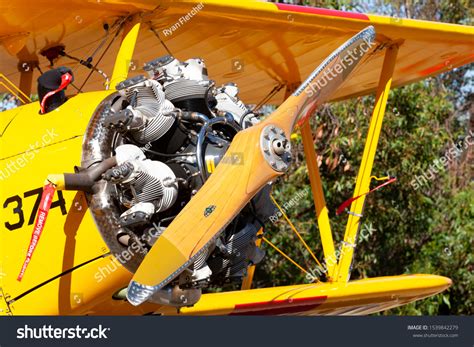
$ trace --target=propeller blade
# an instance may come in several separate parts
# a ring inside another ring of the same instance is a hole
[[[320,64],[298,88],[291,96],[287,98],[271,116],[269,120],[284,128],[285,131],[292,132],[295,126],[301,126],[314,112],[316,108],[329,100],[337,89],[347,80],[349,76],[366,55],[374,48],[375,31],[373,26],[368,26],[339,47]]]
[[[295,125],[300,124],[308,118],[317,106],[325,102],[345,80],[370,49],[376,33],[371,25],[357,34],[332,53],[284,103],[264,121],[237,134],[215,171],[198,192],[157,240],[135,273],[128,287],[127,298],[134,306],[144,302],[174,279],[194,262],[220,234],[220,233],[263,186],[285,172],[291,160],[289,137]]]

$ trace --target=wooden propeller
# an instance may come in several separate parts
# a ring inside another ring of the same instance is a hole
[[[371,49],[375,36],[374,28],[369,26],[351,38],[326,58],[289,98],[263,122],[239,132],[234,138],[229,148],[213,174],[157,240],[135,273],[128,287],[127,298],[133,305],[138,305],[149,299],[156,291],[161,289],[193,263],[220,234],[220,233],[263,186],[285,172],[291,160],[289,137],[295,126],[303,123],[314,111],[317,107],[327,101],[361,61]]]

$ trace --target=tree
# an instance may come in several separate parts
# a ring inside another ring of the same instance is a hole
[[[367,197],[362,227],[370,231],[370,236],[358,242],[351,279],[408,273],[427,273],[444,275],[453,279],[453,286],[447,291],[434,297],[391,310],[384,314],[470,314],[474,313],[473,294],[474,193],[471,170],[472,166],[474,136],[469,138],[473,128],[472,107],[473,96],[468,73],[472,66],[466,66],[446,74],[391,91],[373,172],[377,175],[391,174],[397,176],[398,182]],[[316,114],[311,123],[315,139],[328,207],[331,212],[333,234],[338,244],[343,237],[346,218],[333,216],[337,206],[351,196],[362,152],[369,119],[374,102],[373,95],[324,106]],[[390,3],[378,1],[376,8],[387,14],[467,24],[469,13],[467,1],[431,1],[419,3],[400,1]],[[267,246],[268,257],[264,265],[257,267],[256,281],[258,286],[278,285],[304,282],[304,274]],[[277,201],[284,203],[310,186],[304,161],[301,140],[297,136],[294,155],[296,162],[290,172],[274,186],[274,195]],[[315,220],[311,194],[306,194],[296,205],[287,209],[289,217],[321,260],[322,250]],[[282,218],[266,230],[267,236],[301,265],[311,269],[315,264],[298,242]],[[319,6],[360,10],[361,4],[348,3],[319,2]]]

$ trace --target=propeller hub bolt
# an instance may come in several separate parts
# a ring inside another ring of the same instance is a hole
[[[278,155],[282,155],[285,151],[286,144],[285,142],[287,141],[283,141],[279,139],[275,140],[272,143],[273,152]]]
[[[282,172],[287,170],[291,161],[291,145],[283,130],[273,125],[269,125],[262,130],[260,142],[262,153],[266,161],[275,171]]]

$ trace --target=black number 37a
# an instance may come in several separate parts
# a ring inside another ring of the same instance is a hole
[[[4,223],[6,228],[11,231],[20,228],[24,225],[25,219],[23,208],[23,202],[22,198],[18,194],[13,196],[9,197],[4,201],[3,208],[6,209],[12,209],[13,214],[16,216],[16,220],[11,220]],[[33,190],[28,191],[23,194],[23,197],[26,198],[33,196],[37,196],[32,210],[29,217],[27,226],[33,224],[41,201],[41,197],[43,190],[42,188],[38,188]],[[51,204],[51,209],[53,208],[60,207],[62,215],[67,215],[66,204],[63,195],[61,191],[57,191],[57,195],[58,199]]]

